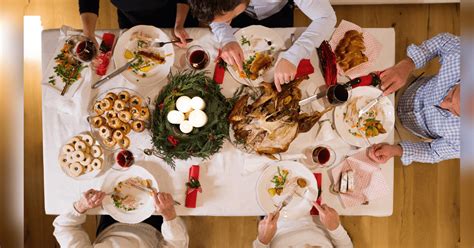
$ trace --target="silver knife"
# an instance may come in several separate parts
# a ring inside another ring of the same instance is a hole
[[[384,97],[384,95],[382,92],[378,97],[372,100],[364,107],[360,110],[359,111],[358,116],[359,118],[363,116],[366,113],[374,106],[380,101],[380,99]]]
[[[302,106],[303,106],[314,101],[323,97],[326,95],[326,90],[321,92],[320,92],[314,95],[299,101],[299,105]]]
[[[91,86],[92,89],[96,89],[97,88],[107,81],[114,77],[118,75],[122,72],[128,69],[133,62],[138,58],[136,56],[134,59],[128,62],[124,65],[121,67],[120,67],[108,75],[98,81]]]

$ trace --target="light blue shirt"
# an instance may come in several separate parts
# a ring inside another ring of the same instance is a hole
[[[282,54],[282,58],[286,59],[297,67],[301,59],[309,58],[314,49],[320,45],[323,40],[329,40],[337,20],[335,13],[329,1],[330,0],[294,0],[295,4],[313,21],[311,23],[305,31],[296,41],[291,48]],[[278,12],[284,7],[288,0],[251,0],[249,4],[251,11],[255,12],[257,19],[264,19]],[[223,46],[230,42],[236,41],[231,27],[229,24],[220,22],[221,23],[212,22],[210,26],[218,41]]]
[[[452,88],[456,85],[460,83],[460,59],[461,49],[459,37],[446,33],[438,35],[418,46],[412,45],[408,47],[407,54],[414,62],[417,69],[425,66],[428,62],[436,57],[440,58],[441,67],[438,74],[432,77],[428,77],[422,78],[409,87],[400,99],[398,107],[398,115],[403,125],[416,134],[420,136],[432,139],[432,142],[422,142],[416,143],[405,141],[400,143],[403,149],[403,154],[401,158],[404,165],[410,164],[414,161],[428,163],[436,163],[440,161],[460,157],[460,117],[453,115],[451,112],[441,108],[439,106]]]

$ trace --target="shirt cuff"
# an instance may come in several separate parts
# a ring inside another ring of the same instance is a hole
[[[256,238],[253,243],[253,248],[266,248],[271,246],[267,245],[266,245],[260,242],[258,238]]]
[[[406,166],[411,164],[412,163],[417,150],[421,149],[416,147],[418,146],[414,143],[408,142],[400,142],[399,144],[402,148],[403,152],[401,158],[402,163]]]
[[[293,54],[289,51],[285,52],[284,52],[281,57],[282,59],[286,59],[287,60],[291,63],[296,67],[298,67],[299,64],[301,60],[299,57],[294,54]]]
[[[417,46],[412,44],[407,49],[407,56],[412,59],[415,65],[416,69],[418,69],[422,67],[426,64],[426,60],[425,58],[426,56],[420,47]]]
[[[336,229],[331,231],[332,230],[328,230],[329,234],[332,236],[340,236],[345,234],[346,232],[344,228],[340,223],[339,225]]]

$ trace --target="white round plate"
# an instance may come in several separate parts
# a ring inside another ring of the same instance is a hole
[[[302,164],[298,162],[290,161],[281,161],[271,165],[264,170],[258,180],[256,186],[257,196],[257,200],[261,208],[267,213],[275,211],[282,200],[280,195],[272,197],[268,192],[268,189],[273,187],[273,183],[271,181],[274,175],[278,173],[277,168],[289,170],[289,178],[297,176],[303,178],[308,182],[307,187],[302,189],[298,187],[297,192],[301,194],[304,193],[304,197],[309,200],[315,200],[318,195],[317,181],[311,171]],[[289,204],[280,211],[280,218],[295,220],[310,214],[312,206],[308,201],[295,194]]]
[[[138,75],[129,69],[123,72],[122,75],[130,82],[140,86],[145,86],[157,84],[164,80],[167,77],[174,62],[175,56],[174,49],[172,44],[167,44],[160,48],[156,48],[160,55],[165,57],[165,64],[156,65],[145,77]],[[127,63],[129,60],[124,57],[125,51],[133,45],[131,39],[132,34],[139,32],[146,34],[159,41],[169,42],[170,38],[160,29],[152,26],[141,25],[135,26],[123,33],[119,38],[115,47],[113,57],[116,68],[119,68]]]
[[[353,98],[362,97],[357,103],[357,109],[359,110],[365,106],[367,102],[378,97],[383,91],[371,86],[361,86],[352,90],[350,99],[346,103],[335,108],[334,115],[334,121],[336,129],[339,134],[346,143],[358,147],[365,147],[370,146],[363,137],[354,136],[351,132],[351,128],[344,120],[344,114],[347,110],[347,106]],[[371,144],[375,144],[383,142],[393,130],[395,122],[395,112],[393,104],[387,97],[383,97],[377,104],[382,111],[379,112],[376,119],[380,120],[384,128],[387,132],[376,136],[368,138]]]
[[[246,61],[249,57],[253,56],[256,52],[269,50],[272,48],[276,51],[280,50],[285,48],[284,40],[273,30],[269,28],[262,26],[258,25],[254,25],[239,29],[234,35],[238,42],[241,46],[243,50],[244,54],[244,61]],[[273,80],[273,76],[274,66],[278,58],[274,58],[274,62],[272,66],[266,70],[264,74],[259,77],[255,80],[250,80],[253,85],[256,86],[265,81]],[[240,83],[245,85],[249,85],[246,79],[240,77],[239,73],[233,68],[229,66],[228,70],[233,78]],[[249,41],[250,45],[247,43],[243,44],[242,39],[243,37]]]
[[[155,211],[153,199],[151,195],[138,189],[131,188],[126,193],[132,194],[142,203],[137,209],[130,211],[121,210],[114,205],[111,195],[106,195],[102,204],[104,210],[112,217],[119,222],[132,224],[139,223],[150,217]],[[142,167],[134,165],[125,171],[117,171],[111,170],[105,178],[101,188],[101,191],[108,193],[113,192],[116,185],[120,182],[132,177],[140,177],[144,179],[151,179],[153,188],[159,191],[158,185],[152,174]]]
[[[64,167],[60,165],[59,165],[64,174],[76,180],[89,180],[94,178],[98,176],[102,171],[106,171],[108,169],[109,161],[107,161],[108,157],[105,153],[106,151],[100,144],[96,138],[89,132],[83,132],[70,138],[63,144],[60,149],[58,155],[58,161],[59,161],[62,154],[62,147],[67,144],[68,141],[77,136],[86,135],[86,134],[91,136],[94,140],[94,145],[100,146],[102,150],[102,154],[99,159],[101,159],[103,164],[101,169],[90,171],[92,172],[85,173],[81,175],[76,177],[71,175],[69,171]]]

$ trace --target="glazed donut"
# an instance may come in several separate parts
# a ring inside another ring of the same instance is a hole
[[[72,154],[73,161],[75,162],[79,162],[83,160],[84,160],[85,156],[85,153],[82,151],[74,151]]]
[[[100,170],[102,167],[102,161],[100,159],[96,158],[94,159],[93,159],[90,165],[93,171],[94,170]]]
[[[129,101],[130,105],[130,106],[134,107],[132,106],[141,106],[142,102],[142,99],[138,96],[132,96]]]
[[[126,123],[122,123],[121,127],[118,129],[121,130],[124,134],[125,135],[126,135],[130,133],[131,129],[130,124]]]
[[[69,165],[69,170],[68,170],[71,176],[76,177],[82,174],[83,170],[84,170],[83,166],[79,163],[76,162]]]
[[[91,123],[94,128],[98,128],[104,124],[105,124],[105,119],[103,117],[99,116],[94,116],[96,117],[92,117],[91,122]]]
[[[90,165],[92,160],[92,156],[88,154],[87,153],[82,161],[79,161],[80,164],[84,166]]]
[[[135,120],[140,118],[141,107],[140,106],[137,106],[130,108],[130,113],[132,114],[132,118],[135,119]]]
[[[119,118],[115,117],[110,119],[109,119],[107,124],[108,124],[109,127],[113,129],[119,129],[122,124],[122,123]]]
[[[102,150],[99,146],[95,145],[93,147],[92,145],[91,152],[92,156],[95,158],[97,158],[101,156],[102,154]]]
[[[112,132],[110,128],[104,125],[99,127],[99,134],[102,138],[106,139],[111,137]]]
[[[110,92],[106,94],[104,98],[109,99],[113,102],[118,98],[116,94],[112,92]]]
[[[77,142],[81,141],[80,137],[76,136],[72,138],[66,143],[73,145],[71,146],[74,146]]]
[[[130,139],[126,136],[124,136],[123,139],[122,139],[118,141],[118,145],[123,149],[127,149],[129,147],[130,143]]]
[[[102,108],[102,102],[100,101],[96,101],[93,108],[96,114],[98,115],[102,115],[104,112],[104,110]]]
[[[138,119],[143,121],[147,121],[149,119],[150,115],[149,109],[147,107],[143,107],[142,109],[141,107],[140,114],[140,115]]]
[[[63,154],[67,154],[71,153],[75,151],[75,149],[73,145],[68,144],[63,146],[61,151],[62,151]]]
[[[116,145],[116,141],[111,137],[109,137],[103,140],[104,145],[105,145],[110,148],[112,148]]]
[[[61,167],[63,167],[67,168],[69,165],[70,164],[69,159],[69,155],[67,154],[63,154],[59,157],[59,161],[58,161]]]
[[[124,135],[122,131],[120,130],[116,130],[114,131],[112,136],[114,140],[118,142],[124,138]]]
[[[132,123],[132,129],[136,132],[141,132],[145,129],[145,125],[143,121],[138,120],[133,122]]]
[[[101,101],[101,106],[104,111],[110,110],[113,106],[111,105],[113,105],[113,101],[109,100],[111,99],[106,98]]]
[[[127,123],[131,120],[132,116],[132,114],[128,111],[122,111],[118,113],[118,117],[122,122]]]
[[[125,109],[126,105],[125,101],[119,100],[117,100],[114,102],[114,106],[113,107],[116,112],[119,112]]]
[[[94,140],[91,136],[87,134],[83,134],[82,136],[81,134],[82,141],[84,141],[88,146],[92,146],[94,144]]]
[[[110,120],[112,118],[117,117],[117,112],[113,110],[110,110],[105,112],[105,116],[106,120]]]
[[[121,91],[118,95],[118,99],[123,101],[124,102],[128,102],[130,98],[130,93],[127,91]]]
[[[76,142],[76,144],[74,146],[75,150],[78,151],[84,151],[82,152],[86,151],[87,147],[86,143],[82,141],[78,141],[80,142]]]

